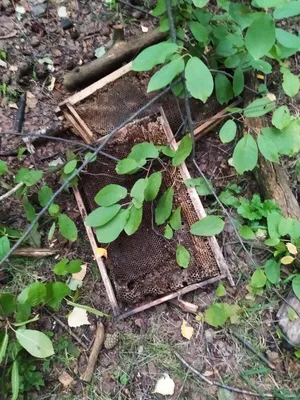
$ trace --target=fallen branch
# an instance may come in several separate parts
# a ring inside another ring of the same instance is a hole
[[[198,371],[189,364],[176,352],[174,352],[174,355],[189,369],[202,380],[206,382],[208,384],[212,386],[216,386],[232,392],[239,393],[251,396],[262,397],[262,398],[266,397],[267,398],[274,398],[274,396],[273,395],[269,393],[261,394],[241,389],[226,385],[220,383],[215,381],[212,381]]]
[[[12,255],[15,256],[35,257],[35,258],[52,256],[57,254],[58,252],[57,250],[53,249],[46,249],[29,247],[25,247],[23,248],[19,248],[14,251]]]
[[[101,57],[91,62],[76,68],[64,76],[64,86],[69,90],[74,90],[92,83],[111,72],[120,66],[123,62],[127,62],[139,52],[145,48],[157,43],[161,41],[167,37],[167,33],[154,30],[128,42],[122,41],[117,41],[114,46],[110,49]]]
[[[85,371],[82,375],[80,379],[86,382],[90,382],[92,378],[92,377],[98,357],[103,345],[105,336],[104,327],[104,325],[100,322],[97,323],[97,328],[94,342],[91,351],[88,361],[88,363]]]
[[[9,191],[3,195],[1,196],[0,197],[0,202],[9,197],[13,194],[25,184],[22,182],[19,183]]]

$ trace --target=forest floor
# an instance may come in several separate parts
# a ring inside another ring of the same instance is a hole
[[[165,303],[118,322],[105,320],[105,330],[109,333],[118,332],[118,343],[113,349],[101,351],[91,383],[86,385],[79,378],[86,367],[89,353],[81,345],[92,347],[97,321],[96,315],[89,315],[90,325],[71,329],[81,339],[79,344],[68,332],[67,317],[68,307],[64,305],[56,315],[41,310],[40,320],[33,325],[52,336],[56,355],[45,361],[25,360],[22,368],[26,369],[30,363],[43,373],[43,381],[38,391],[33,385],[20,395],[23,399],[98,400],[135,400],[158,399],[162,397],[153,393],[156,381],[166,373],[175,381],[175,391],[170,400],[195,400],[204,399],[235,400],[258,399],[277,388],[296,393],[300,390],[300,361],[296,359],[291,350],[285,348],[278,333],[277,312],[288,291],[281,287],[279,295],[269,289],[253,301],[247,298],[247,285],[253,272],[247,256],[237,239],[230,223],[227,219],[225,228],[218,240],[235,282],[234,288],[224,279],[226,291],[222,301],[245,307],[246,311],[235,326],[214,329],[202,321],[201,314],[215,299],[216,284],[188,294],[183,299],[198,306],[198,316],[183,311],[173,304]],[[53,2],[33,0],[22,0],[17,3],[9,0],[0,0],[0,83],[0,153],[14,152],[25,145],[20,137],[1,134],[13,130],[20,94],[26,91],[28,100],[23,130],[30,133],[62,122],[55,112],[56,106],[69,95],[61,83],[65,72],[94,59],[96,50],[107,44],[111,39],[113,25],[120,23],[124,26],[126,40],[154,28],[155,20],[139,11],[124,6],[109,7],[108,2],[84,0]],[[60,207],[78,224],[79,240],[71,244],[56,235],[52,244],[58,252],[57,256],[43,259],[13,258],[8,264],[5,275],[0,275],[0,290],[7,288],[18,293],[28,284],[36,280],[46,281],[51,279],[51,270],[58,258],[81,259],[89,267],[79,296],[80,303],[108,313],[112,311],[98,270],[74,196],[66,192],[59,197]],[[249,198],[260,191],[252,174],[239,177],[228,163],[234,145],[220,143],[216,127],[196,144],[196,157],[203,171],[213,182],[218,194],[231,184],[239,185],[242,196]],[[15,171],[22,166],[46,169],[53,160],[64,159],[67,148],[65,143],[49,141],[37,145],[35,155],[20,157],[5,155],[5,160],[9,165],[10,174],[6,179],[11,180]],[[9,200],[1,205],[0,224],[23,230],[26,222],[22,215],[22,205],[16,200]],[[179,353],[189,365],[199,371],[206,379],[259,394],[255,396],[224,389],[209,384],[197,376],[176,357],[175,353]],[[57,6],[65,6],[74,27],[64,31],[57,11]],[[183,319],[195,329],[189,341],[181,335]],[[249,248],[258,264],[266,257],[259,245]],[[289,169],[292,189],[299,187],[299,175]],[[213,198],[208,196],[202,199],[206,209],[217,208]],[[72,378],[72,382],[64,385],[58,379],[64,371]],[[58,177],[53,174],[52,185],[53,191],[59,187]],[[42,228],[42,243],[47,247],[46,231]],[[254,352],[245,347],[242,338],[253,345]],[[193,178],[198,175],[192,165],[187,164]],[[64,137],[80,140],[69,130]],[[5,192],[1,179],[0,195]],[[263,355],[264,361],[257,355]]]

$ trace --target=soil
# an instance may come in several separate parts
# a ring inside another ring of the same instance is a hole
[[[100,399],[132,400],[161,399],[159,395],[153,394],[156,381],[167,372],[175,382],[175,394],[169,400],[229,399],[242,400],[261,398],[227,391],[223,393],[215,386],[209,385],[185,368],[174,354],[174,350],[181,354],[189,364],[209,379],[251,391],[271,392],[274,387],[299,392],[300,367],[291,350],[282,344],[276,323],[276,313],[282,300],[269,292],[257,298],[256,304],[246,298],[246,286],[252,273],[248,257],[238,242],[232,227],[227,219],[225,229],[218,239],[221,248],[231,269],[236,284],[234,288],[224,281],[227,292],[222,301],[247,307],[246,315],[232,329],[255,347],[257,353],[262,354],[277,367],[272,371],[250,351],[226,329],[213,329],[201,320],[201,314],[215,299],[215,285],[187,294],[183,299],[198,306],[198,316],[184,312],[173,305],[166,303],[123,320],[104,319],[106,332],[119,332],[119,341],[115,348],[101,351],[91,385],[84,384],[79,377],[85,369],[95,333],[97,317],[89,312],[90,325],[72,329],[79,341],[70,335],[66,319],[71,308],[64,304],[58,313],[48,314],[44,309],[40,310],[40,320],[30,325],[33,329],[40,329],[52,336],[56,355],[49,361],[33,361],[38,371],[43,371],[45,386],[38,390],[33,388],[21,398],[28,399],[75,400]],[[0,154],[26,147],[21,137],[3,134],[13,129],[17,114],[17,104],[21,93],[29,92],[23,132],[34,132],[39,129],[63,124],[55,112],[56,106],[68,96],[61,83],[64,72],[93,59],[95,50],[100,46],[109,45],[114,25],[120,23],[124,25],[126,39],[142,34],[142,26],[151,29],[156,25],[155,19],[129,7],[113,7],[104,1],[79,0],[52,2],[33,0],[8,1],[0,0],[0,49],[6,53],[6,67],[0,66],[0,80],[2,91],[0,110]],[[104,285],[95,262],[75,200],[71,192],[65,192],[57,199],[61,209],[75,221],[79,232],[78,240],[74,243],[67,242],[57,233],[49,243],[47,236],[51,221],[45,217],[40,222],[41,247],[53,247],[58,250],[58,257],[38,260],[11,257],[0,277],[0,291],[11,290],[17,293],[33,281],[50,281],[54,279],[52,267],[61,258],[80,259],[87,265],[87,274],[76,301],[107,313],[111,312]],[[241,195],[248,197],[259,190],[251,174],[239,177],[228,163],[234,144],[221,144],[216,129],[199,140],[196,146],[196,160],[206,176],[212,180],[218,194],[231,182],[242,186]],[[14,184],[14,175],[20,167],[41,169],[47,173],[43,179],[55,190],[60,186],[58,174],[48,173],[50,164],[65,160],[66,150],[76,151],[82,158],[84,152],[79,147],[58,142],[47,141],[36,145],[36,154],[25,153],[21,158],[1,156],[9,165],[9,174],[0,177],[0,197]],[[0,223],[23,231],[28,224],[19,200],[12,197],[1,204]],[[184,339],[180,330],[184,319],[195,329],[191,340]],[[218,110],[214,102],[203,109],[199,119],[206,119]],[[58,379],[62,372],[67,372],[75,380],[65,388]],[[212,196],[201,197],[204,207],[211,210],[217,207]],[[67,6],[68,21],[61,21],[56,10],[59,5]],[[112,128],[91,122],[91,128],[100,135]],[[252,248],[252,255],[258,262],[265,257],[265,250]],[[30,201],[39,212],[38,200],[33,190],[28,193]],[[137,79],[137,86],[143,91],[146,84],[146,74]],[[299,188],[299,176],[290,174],[291,184],[295,189]],[[101,99],[94,103],[93,117],[102,105]],[[198,174],[192,164],[187,163],[191,175],[196,178]],[[25,14],[18,15],[15,9],[16,5],[24,6]],[[124,104],[118,100],[113,113],[119,113]],[[69,130],[62,137],[80,140]],[[289,171],[294,170],[294,164],[286,159],[286,166]],[[131,1],[148,8],[149,2]],[[105,102],[110,90],[100,94]],[[295,59],[292,70],[296,71],[299,60]],[[86,175],[81,176],[82,181],[86,181]],[[3,82],[7,88],[3,94]]]

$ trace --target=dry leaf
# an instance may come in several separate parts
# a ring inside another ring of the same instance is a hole
[[[7,68],[7,63],[1,59],[0,60],[0,67]]]
[[[280,260],[282,264],[287,265],[291,264],[294,260],[294,257],[290,256],[285,256]]]
[[[64,371],[58,378],[59,380],[62,384],[64,388],[68,387],[73,381],[74,380],[68,373]]]
[[[82,266],[81,264],[81,271],[72,274],[72,278],[76,280],[83,281],[84,278],[86,274],[87,270],[87,264],[83,264]]]
[[[75,306],[73,310],[70,314],[68,318],[68,325],[71,327],[79,327],[83,325],[90,325],[90,323],[88,320],[87,315],[87,311],[83,309],[76,307]]]
[[[8,105],[9,108],[18,109],[18,108],[17,104],[13,102],[9,102]]]
[[[287,243],[286,246],[288,250],[290,253],[290,254],[294,255],[298,254],[298,250],[297,250],[296,246],[291,243]]]
[[[214,372],[212,371],[206,371],[202,374],[207,377],[215,375],[214,374]]]
[[[157,393],[162,395],[165,396],[173,395],[174,393],[175,388],[175,384],[174,382],[167,373],[164,373],[162,378],[160,378],[157,382],[153,393]]]
[[[36,107],[38,101],[36,97],[30,92],[28,90],[27,95],[27,97],[26,104],[28,108],[33,109]]]
[[[190,340],[193,335],[194,329],[194,328],[187,323],[187,321],[183,320],[181,327],[181,333],[183,337],[189,340]]]
[[[100,256],[106,258],[108,257],[107,249],[103,248],[98,248],[95,250],[96,256]]]
[[[48,84],[48,89],[49,91],[53,91],[53,90],[55,86],[56,79],[53,75],[51,78],[51,81],[49,85]]]
[[[141,29],[143,33],[147,33],[149,30],[149,28],[143,25],[141,25]]]
[[[269,93],[265,96],[271,101],[276,101],[276,97],[275,94],[271,93]]]
[[[18,71],[18,67],[14,65],[12,65],[9,67],[9,71],[14,72]]]
[[[200,322],[204,322],[205,321],[204,316],[205,315],[201,312],[199,312],[198,314],[197,312],[196,318],[195,316],[196,321]]]
[[[65,6],[60,6],[57,8],[58,16],[61,18],[67,18],[68,16],[67,10]]]

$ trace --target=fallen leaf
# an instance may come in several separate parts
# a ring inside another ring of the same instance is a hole
[[[214,372],[212,371],[206,371],[202,374],[207,377],[215,375],[214,374]]]
[[[18,108],[17,104],[13,102],[9,102],[8,105],[9,108],[18,109]]]
[[[1,59],[0,60],[0,67],[7,68],[7,63]]]
[[[56,79],[53,75],[51,78],[51,81],[49,85],[48,84],[48,89],[49,91],[53,91],[53,90],[55,86]]]
[[[22,5],[17,4],[15,7],[15,10],[17,14],[17,19],[20,21],[22,19],[22,15],[25,14],[26,10],[25,9]]]
[[[196,321],[200,322],[204,322],[205,321],[204,316],[205,315],[201,312],[199,312],[198,314],[197,312],[196,318],[195,316]]]
[[[143,33],[147,33],[149,30],[149,28],[143,25],[141,25],[141,29]]]
[[[75,306],[73,310],[70,314],[68,318],[68,325],[71,327],[79,327],[83,325],[90,325],[90,322],[88,321],[87,312],[86,310],[76,307]]]
[[[79,281],[83,281],[84,278],[86,274],[87,270],[87,264],[83,264],[82,266],[81,264],[81,271],[72,274],[72,278]]]
[[[73,278],[72,276],[71,278],[67,284],[69,288],[73,291],[74,291],[81,287],[82,285],[82,280],[78,280]]]
[[[27,95],[26,106],[30,109],[34,109],[36,106],[38,101],[37,99],[31,92],[27,91]]]
[[[9,71],[14,72],[18,71],[18,67],[14,65],[12,65],[9,67]]]
[[[282,264],[287,265],[291,264],[294,260],[294,257],[290,256],[284,256],[284,257],[280,259],[282,260],[280,260]]]
[[[193,335],[194,329],[194,328],[187,323],[187,321],[183,320],[181,327],[181,333],[183,337],[189,340],[190,340]]]
[[[60,6],[57,8],[58,16],[61,18],[67,18],[68,16],[67,10],[65,6]]]
[[[153,393],[162,394],[160,395],[166,396],[173,395],[174,393],[175,388],[175,384],[174,382],[166,372],[157,382]]]
[[[95,252],[97,256],[101,256],[102,257],[107,258],[108,255],[107,250],[108,249],[102,248],[97,248]]]
[[[276,101],[276,97],[275,94],[271,93],[269,93],[265,96],[271,101]]]
[[[62,384],[64,388],[68,387],[73,381],[74,380],[68,373],[64,371],[58,378],[58,379]]]
[[[290,254],[294,255],[298,254],[298,250],[297,250],[296,246],[291,243],[287,243],[286,246],[288,250],[290,253]]]
[[[104,46],[100,46],[100,47],[96,49],[94,54],[95,54],[96,57],[99,58],[105,54],[106,50]]]

